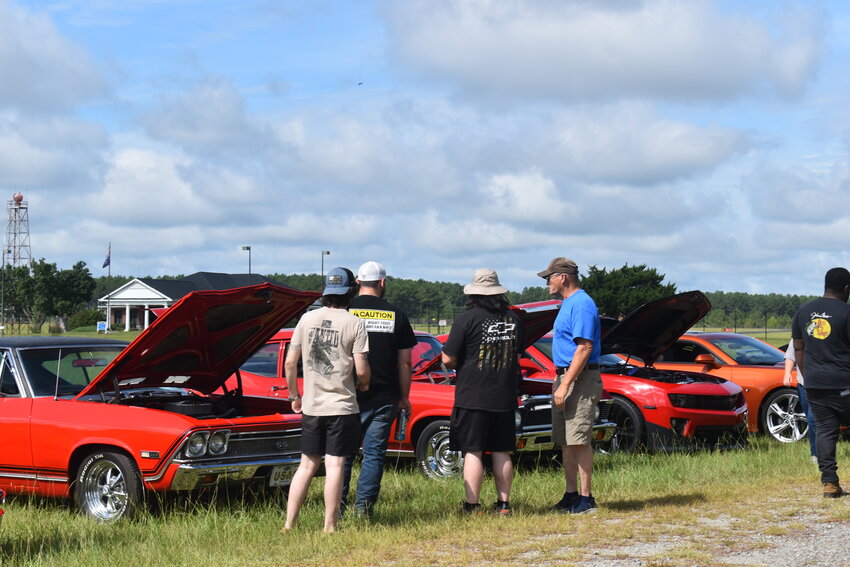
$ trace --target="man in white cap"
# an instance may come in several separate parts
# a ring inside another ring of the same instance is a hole
[[[363,455],[354,504],[356,514],[360,517],[370,518],[373,507],[378,500],[383,472],[390,429],[399,411],[410,411],[409,395],[411,378],[411,351],[417,341],[407,316],[395,306],[383,299],[386,289],[386,270],[379,262],[369,261],[360,266],[357,276],[359,294],[351,303],[349,312],[364,321],[369,339],[369,362],[371,370],[370,390],[357,394],[360,416]],[[346,460],[342,505],[345,509],[354,457]]]
[[[464,287],[464,293],[469,296],[467,310],[456,319],[443,349],[442,361],[448,368],[457,368],[455,401],[451,419],[450,442],[453,449],[464,453],[463,475],[466,498],[462,510],[469,514],[481,513],[479,499],[484,477],[483,453],[490,452],[498,498],[492,510],[505,517],[512,512],[509,500],[513,476],[512,452],[515,448],[515,416],[520,379],[519,362],[524,342],[524,327],[518,316],[510,308],[505,295],[507,291],[499,282],[496,272],[491,269],[479,269],[474,272],[472,282]]]
[[[335,531],[339,515],[345,460],[357,452],[360,441],[359,410],[355,390],[368,390],[370,379],[368,356],[368,337],[362,320],[349,314],[346,309],[357,291],[353,273],[345,268],[334,268],[327,273],[321,308],[304,314],[294,330],[285,362],[285,372],[292,408],[295,413],[303,412],[301,446],[302,458],[290,485],[284,531],[289,531],[295,524],[312,479],[318,470],[324,457],[326,474],[324,492],[325,511],[324,530],[327,534]],[[303,401],[298,389],[297,376],[299,358],[303,364]]]

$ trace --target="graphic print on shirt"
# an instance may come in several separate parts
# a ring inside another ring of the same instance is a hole
[[[348,312],[364,320],[366,331],[369,332],[394,333],[395,329],[395,318],[396,314],[394,311],[386,310],[362,308],[351,308]]]
[[[516,360],[517,344],[517,325],[513,320],[506,318],[494,317],[483,321],[482,326],[482,338],[479,349],[478,370],[496,372],[513,364]]]
[[[823,340],[827,338],[831,333],[831,326],[828,320],[831,316],[825,313],[812,313],[810,322],[806,327],[806,333],[810,336],[816,339]]]
[[[334,368],[334,364],[339,358],[338,346],[340,341],[340,331],[332,328],[332,322],[324,319],[319,327],[314,327],[309,330],[308,340],[310,344],[310,350],[307,362],[310,369],[328,379],[335,373]]]

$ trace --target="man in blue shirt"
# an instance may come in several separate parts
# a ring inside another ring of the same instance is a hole
[[[553,361],[556,367],[556,377],[553,394],[553,441],[561,446],[566,480],[566,491],[563,498],[552,508],[560,512],[581,513],[594,511],[597,507],[591,491],[593,456],[591,443],[595,409],[601,395],[602,385],[598,363],[601,349],[599,320],[597,307],[589,295],[581,289],[576,262],[564,257],[554,259],[538,275],[546,280],[550,293],[561,296],[563,302],[554,324]]]

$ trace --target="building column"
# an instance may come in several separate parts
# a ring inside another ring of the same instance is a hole
[[[130,329],[130,304],[128,303],[125,307],[125,331],[129,331]]]
[[[149,305],[145,303],[144,308],[144,329],[148,329],[150,322],[149,318],[150,316]]]

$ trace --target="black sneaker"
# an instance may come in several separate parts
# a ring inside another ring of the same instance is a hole
[[[575,500],[569,513],[576,514],[596,512],[596,505],[595,500],[592,496],[580,496]]]
[[[462,510],[464,514],[469,515],[482,515],[481,506],[480,508],[480,503],[474,503],[464,502]]]
[[[509,501],[504,501],[498,500],[494,503],[493,508],[494,512],[502,516],[509,516],[513,513]]]
[[[579,497],[578,492],[565,492],[564,495],[560,501],[550,508],[551,510],[563,513],[567,513],[571,512],[574,503]]]

